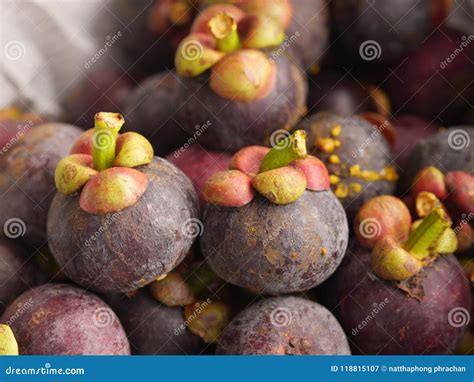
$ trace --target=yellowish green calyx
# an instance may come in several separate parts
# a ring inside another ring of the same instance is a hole
[[[216,44],[219,51],[227,53],[234,51],[240,47],[240,39],[237,30],[237,25],[234,19],[229,15],[223,12],[216,15],[210,20],[208,24],[210,32],[216,40]]]
[[[128,132],[119,136],[117,140],[117,154],[113,163],[114,166],[129,167],[134,167],[147,164],[153,160],[154,154],[153,148],[150,142],[143,136],[134,132]]]
[[[0,324],[0,355],[19,355],[19,351],[18,344],[15,337],[13,332],[9,325],[4,324]]]
[[[244,48],[264,49],[265,48],[277,47],[283,43],[285,39],[285,33],[283,27],[275,19],[263,14],[257,14],[246,17],[249,24],[249,27],[247,32],[243,39],[242,44]]]
[[[98,173],[95,169],[92,168],[92,156],[85,154],[72,154],[62,159],[58,164],[55,170],[55,184],[59,192],[68,195],[75,193],[83,187],[92,177]]]
[[[261,173],[288,165],[295,160],[306,158],[307,154],[306,145],[306,134],[304,130],[297,130],[291,135],[286,137],[275,143],[272,149],[265,156],[261,163],[259,172]]]
[[[252,180],[252,184],[253,188],[270,201],[276,204],[289,204],[298,200],[303,194],[306,188],[307,182],[306,178],[303,172],[291,166],[286,166],[263,172],[256,175]]]
[[[400,281],[413,276],[421,270],[423,266],[422,262],[414,257],[404,249],[390,237],[385,237],[377,242],[373,250],[371,259],[373,271],[379,276],[387,280],[391,280]]]

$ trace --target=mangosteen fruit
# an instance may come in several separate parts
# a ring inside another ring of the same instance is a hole
[[[235,151],[245,146],[253,144],[262,144],[272,131],[278,129],[290,129],[306,110],[306,98],[307,88],[303,73],[285,54],[280,54],[276,51],[285,40],[285,27],[282,21],[273,17],[266,11],[251,14],[230,4],[217,4],[204,9],[195,20],[191,28],[191,33],[181,43],[176,53],[175,60],[176,71],[181,78],[179,83],[177,119],[181,126],[191,135],[195,134],[195,125],[205,126],[198,140],[202,145],[211,149]]]
[[[54,195],[54,174],[56,166],[62,157],[67,155],[74,142],[80,135],[82,130],[74,126],[60,123],[45,123],[31,129],[27,128],[21,134],[17,134],[8,149],[5,147],[0,156],[0,193],[2,202],[0,204],[0,224],[9,238],[21,238],[29,245],[40,247],[46,243],[46,226],[47,214]]]
[[[128,98],[126,102],[124,116],[127,120],[126,131],[135,131],[145,136],[152,144],[155,151],[158,155],[165,155],[170,153],[174,149],[185,144],[191,138],[187,134],[176,121],[175,113],[177,106],[177,101],[176,101],[179,79],[173,72],[161,72],[146,79],[138,85]]]
[[[131,291],[147,284],[170,271],[180,263],[188,252],[196,236],[193,231],[199,223],[198,216],[199,210],[198,199],[191,182],[180,170],[164,159],[154,156],[151,144],[142,135],[132,132],[117,134],[125,121],[119,113],[97,113],[95,120],[95,129],[84,133],[73,149],[73,154],[61,160],[56,169],[55,179],[58,191],[53,199],[48,218],[48,238],[51,251],[58,264],[67,276],[80,285],[104,293],[114,293]]]
[[[474,127],[470,126],[454,126],[448,129],[444,129],[431,136],[421,140],[417,143],[407,161],[410,165],[403,168],[400,172],[401,177],[399,186],[402,191],[407,191],[412,183],[416,174],[422,169],[430,166],[434,166],[445,172],[455,171],[459,170],[474,175],[474,153],[472,149],[474,140]]]
[[[321,158],[329,172],[332,189],[343,205],[350,221],[364,201],[377,195],[394,193],[397,178],[397,170],[392,163],[392,158],[389,146],[383,132],[390,129],[388,121],[378,127],[361,117],[351,117],[345,118],[329,113],[317,113],[306,118],[299,123],[297,128],[305,130],[308,136],[307,143],[308,152]]]
[[[0,286],[0,315],[7,306],[15,298],[19,296],[22,292],[35,286],[42,280],[39,272],[32,262],[27,259],[26,252],[23,247],[13,240],[0,236]]]
[[[467,36],[453,29],[447,28],[442,28],[433,32],[419,48],[394,67],[392,73],[384,83],[384,87],[389,95],[395,110],[417,114],[443,125],[455,124],[462,122],[463,114],[472,108],[470,101],[474,96],[474,73],[472,69],[474,58],[473,35]]]
[[[456,234],[451,227],[451,221],[441,206],[437,203],[426,216],[410,225],[408,220],[404,218],[397,222],[396,210],[400,201],[384,200],[385,208],[392,211],[392,216],[382,216],[378,204],[364,204],[360,213],[364,218],[353,227],[365,239],[374,239],[370,250],[355,240],[351,242],[348,255],[332,278],[323,287],[323,293],[346,333],[350,334],[349,339],[353,352],[360,354],[449,354],[453,352],[463,337],[468,321],[459,322],[461,316],[471,310],[471,296],[469,284],[458,261],[452,254],[457,248]],[[390,207],[389,203],[398,203]]]
[[[221,331],[229,322],[228,310],[225,304],[213,302],[209,299],[202,301],[190,303],[184,306],[168,306],[156,300],[145,290],[141,290],[130,296],[122,295],[110,295],[105,297],[106,301],[112,306],[123,324],[128,335],[131,347],[133,353],[143,355],[186,355],[199,354],[204,351],[208,343],[216,342]]]
[[[203,189],[203,197],[209,204],[203,212],[203,234],[200,240],[201,250],[209,265],[218,276],[235,285],[261,293],[276,294],[297,292],[312,288],[327,279],[336,269],[345,253],[348,237],[347,220],[341,204],[329,188],[329,177],[324,164],[317,158],[306,154],[305,133],[300,130],[290,136],[286,135],[276,143],[272,149],[261,146],[250,146],[239,150],[231,160],[230,170],[216,173],[209,178]]]
[[[1,322],[6,324],[12,329],[22,355],[130,355],[130,347],[125,333],[117,317],[110,307],[95,295],[79,288],[65,284],[45,284],[29,290],[18,297],[7,309],[1,318]]]
[[[430,31],[450,13],[450,2],[432,2],[428,1],[422,2],[414,0],[397,0],[396,3],[376,0],[370,2],[363,0],[336,0],[331,2],[336,33],[337,38],[342,42],[343,51],[366,61],[390,62],[401,58],[421,44]],[[438,3],[445,7],[437,6]]]
[[[350,74],[337,70],[331,70],[327,71],[323,70],[321,73],[311,76],[309,83],[307,104],[309,113],[313,114],[319,111],[331,112],[342,117],[348,117],[365,112],[376,112],[387,117],[390,115],[391,107],[387,96],[382,90],[371,84],[363,84],[353,78]]]
[[[95,70],[90,73],[85,70],[85,76],[73,88],[64,103],[65,115],[66,119],[72,123],[85,129],[89,129],[95,114],[102,110],[117,110],[123,113],[125,100],[129,97],[132,90],[135,84],[126,72],[115,69],[108,68]]]
[[[231,322],[223,332],[217,348],[217,354],[234,355],[349,355],[350,351],[346,336],[336,318],[324,307],[319,304],[303,298],[289,296],[285,297],[274,297],[261,300],[240,312]]]

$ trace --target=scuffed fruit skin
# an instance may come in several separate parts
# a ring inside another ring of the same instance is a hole
[[[105,300],[110,304],[120,319],[128,336],[133,354],[144,355],[185,355],[198,354],[203,347],[203,343],[199,337],[190,332],[188,328],[184,326],[183,307],[169,307],[154,300],[145,290],[141,290],[134,296],[130,298],[125,295],[111,295],[105,296]]]
[[[125,111],[124,115],[127,122],[124,126],[125,131],[135,131],[145,136],[152,144],[157,155],[162,156],[168,154],[174,149],[184,144],[190,138],[176,122],[174,115],[178,104],[176,101],[179,80],[176,74],[166,71],[149,77],[140,83],[130,95],[125,103]]]
[[[258,100],[250,102],[231,101],[221,97],[208,87],[209,74],[204,74],[198,77],[181,79],[177,104],[182,105],[177,112],[177,119],[181,126],[191,135],[196,132],[196,125],[208,125],[199,137],[199,143],[207,148],[232,152],[249,145],[261,144],[270,137],[272,131],[280,129],[289,130],[306,111],[306,103],[307,85],[302,73],[286,56],[282,55],[275,58],[276,70],[276,77],[275,84],[269,94]]]
[[[324,307],[314,302],[302,298],[289,296],[263,299],[247,308],[235,317],[223,332],[217,348],[217,354],[226,355],[349,355],[350,351],[346,336],[334,316]]]
[[[340,203],[331,191],[316,192],[306,191],[295,203],[284,205],[275,205],[258,194],[249,204],[239,208],[222,207],[215,205],[208,205],[203,213],[204,232],[200,242],[203,254],[211,268],[218,276],[235,285],[264,293],[272,294],[289,293],[307,290],[323,282],[335,271],[345,253],[348,239],[348,226],[345,214]]]
[[[471,310],[471,298],[469,284],[459,263],[453,255],[442,255],[430,266],[425,267],[418,275],[425,295],[420,301],[394,286],[392,283],[378,278],[371,272],[371,253],[351,240],[347,255],[335,274],[322,287],[321,296],[326,296],[327,304],[334,312],[348,336],[353,353],[374,355],[379,354],[425,354],[451,354],[462,339],[466,326],[458,325],[454,321],[453,325],[448,324],[452,320],[457,320],[453,315],[463,309]],[[364,321],[376,309],[372,320]],[[363,322],[367,324],[361,329],[357,327]]]
[[[201,195],[204,185],[209,178],[211,176],[217,172],[227,170],[229,165],[230,157],[227,153],[204,149],[198,143],[188,148],[184,148],[182,151],[177,150],[167,156],[167,161],[168,160],[184,172],[191,180],[200,198],[200,203],[202,207],[205,203]]]
[[[1,322],[9,322],[19,344],[20,354],[25,355],[130,355],[130,347],[126,335],[118,318],[109,306],[96,296],[84,290],[65,284],[45,284],[25,292],[10,305],[1,318]]]
[[[28,245],[39,246],[44,245],[46,241],[46,224],[47,214],[54,195],[55,188],[54,175],[56,166],[61,159],[67,155],[74,142],[83,131],[75,126],[59,123],[46,123],[30,130],[11,148],[4,155],[0,155],[0,193],[1,197],[0,210],[0,227],[4,226],[6,221],[12,218],[19,219],[26,225],[22,238]]]
[[[39,272],[36,268],[27,258],[25,249],[20,246],[15,241],[0,237],[0,298],[0,315],[11,301],[25,291],[33,286],[37,285],[41,280]]]
[[[415,176],[422,169],[429,166],[434,166],[440,168],[445,173],[453,171],[463,171],[474,175],[474,153],[472,147],[474,140],[474,126],[454,126],[446,130],[442,130],[435,134],[418,142],[415,146],[407,162],[411,165],[404,167],[400,173],[401,178],[399,185],[400,190],[404,192],[409,190]]]
[[[331,113],[322,112],[307,117],[298,124],[297,128],[305,130],[307,134],[307,145],[308,153],[321,159],[326,166],[331,177],[336,179],[331,181],[331,187],[343,205],[350,221],[354,217],[362,204],[367,200],[379,195],[389,195],[394,193],[396,179],[388,180],[384,175],[385,169],[390,168],[391,158],[390,150],[386,140],[374,125],[358,117],[343,118]],[[327,139],[336,147],[326,146]],[[340,130],[340,134],[334,134],[336,130]],[[373,180],[376,176],[380,179]],[[360,171],[354,171],[358,167]]]
[[[194,237],[188,231],[198,217],[199,210],[198,199],[191,182],[178,168],[161,158],[156,157],[151,164],[135,168],[148,176],[149,183],[146,191],[136,204],[117,212],[100,215],[94,215],[84,212],[79,206],[79,194],[66,196],[58,192],[54,198],[48,217],[48,238],[51,251],[66,275],[80,285],[105,293],[127,292],[141,287],[173,269],[182,261],[192,245]]]

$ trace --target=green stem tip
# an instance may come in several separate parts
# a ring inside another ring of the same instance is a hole
[[[288,136],[276,143],[263,159],[260,166],[260,173],[278,168],[286,166],[295,160],[306,158],[307,154],[306,145],[306,134],[304,130],[297,130],[292,135]]]
[[[408,239],[403,246],[410,254],[419,260],[421,260],[428,256],[430,253],[429,249],[439,240],[445,230],[451,226],[451,222],[446,215],[445,211],[440,207],[435,207],[430,213],[430,214],[423,219],[419,226],[414,229],[410,234]]]
[[[95,132],[93,136],[93,161],[94,169],[98,171],[102,171],[111,167],[112,167],[115,158],[116,150],[116,142],[118,134],[124,123],[124,118],[120,113],[100,112],[95,115]]]
[[[235,21],[231,16],[226,13],[222,12],[212,17],[208,24],[210,30],[216,41],[217,48],[222,52],[228,53],[232,52],[236,50],[240,47],[240,39],[237,30],[237,25]]]

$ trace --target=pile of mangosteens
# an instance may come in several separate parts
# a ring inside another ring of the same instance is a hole
[[[63,110],[59,119],[17,104],[0,111],[0,355],[284,355],[473,354],[474,213],[473,36],[462,22],[455,25],[446,16],[465,5],[446,1],[233,0],[159,0],[130,2],[119,0],[110,7],[120,25],[129,25],[111,49],[118,65],[105,64],[84,73],[62,100]]]

